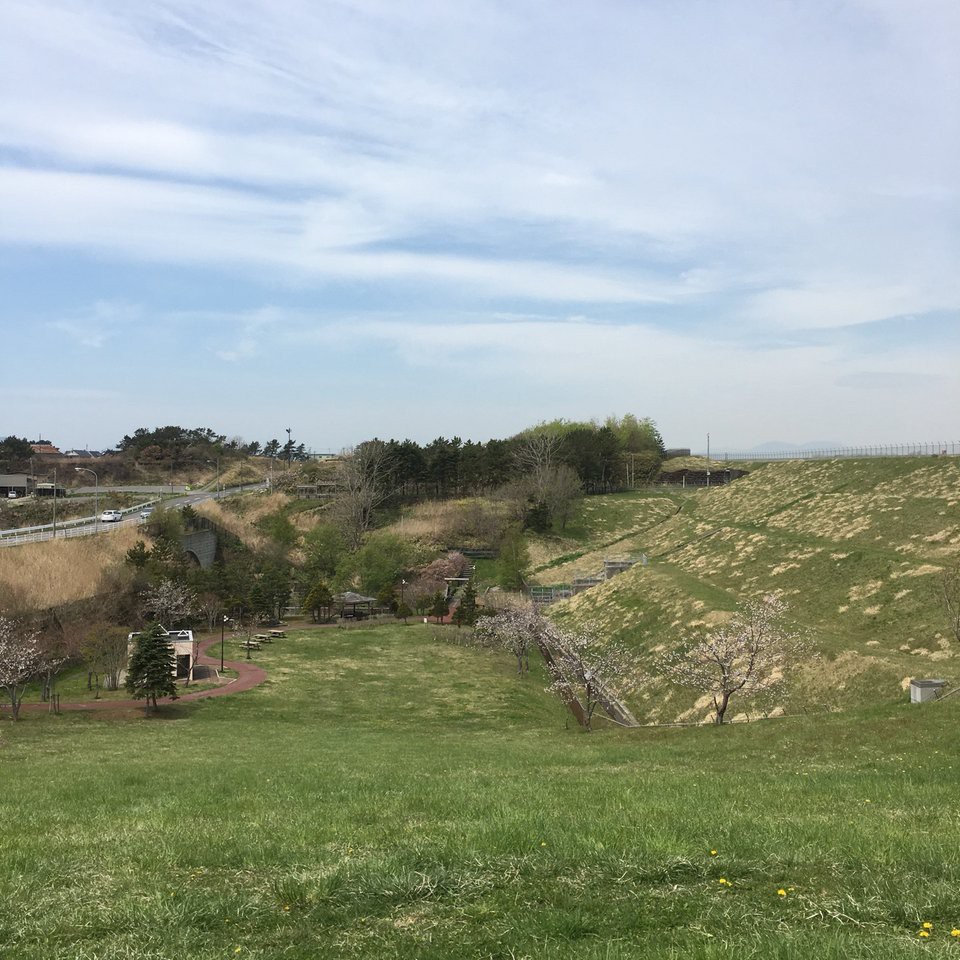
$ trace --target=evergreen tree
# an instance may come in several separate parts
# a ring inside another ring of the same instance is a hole
[[[439,623],[449,612],[449,602],[442,591],[437,591],[432,597],[430,609],[430,615],[436,617]]]
[[[304,601],[304,605],[311,613],[313,622],[320,622],[320,611],[324,611],[324,620],[329,616],[329,611],[333,603],[333,595],[325,580],[318,580],[308,593]]]
[[[168,696],[176,698],[175,674],[176,665],[174,649],[162,627],[158,623],[154,623],[136,637],[134,650],[129,662],[125,686],[135,699],[146,699],[148,711],[151,706],[156,709],[158,697]]]
[[[459,617],[458,626],[460,622],[467,625],[473,625],[478,617],[476,590],[471,579],[464,588],[456,613]]]
[[[405,601],[401,601],[397,607],[395,614],[398,619],[402,619],[406,623],[408,618],[413,614],[413,612],[410,607]]]

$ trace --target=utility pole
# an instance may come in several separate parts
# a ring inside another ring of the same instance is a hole
[[[707,457],[706,480],[706,485],[708,489],[710,486],[710,435],[708,431],[707,436]]]
[[[287,458],[288,464],[287,469],[289,470],[291,465],[292,459],[292,428],[288,427],[285,428],[288,435],[287,454],[288,454]]]

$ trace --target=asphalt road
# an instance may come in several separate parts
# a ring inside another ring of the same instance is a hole
[[[0,531],[0,546],[11,546],[52,539],[69,538],[89,535],[141,524],[140,513],[145,504],[141,504],[123,511],[124,517],[121,521],[99,522],[94,517],[75,519],[57,524],[55,532],[53,523],[4,531]],[[168,509],[178,509],[188,505],[193,506],[202,502],[240,493],[257,492],[268,488],[269,484],[265,482],[229,488],[222,491],[193,491],[162,501],[164,507]],[[145,502],[153,505],[159,501],[151,500]],[[102,494],[111,488],[100,488]]]

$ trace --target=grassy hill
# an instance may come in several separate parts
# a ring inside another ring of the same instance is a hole
[[[448,643],[429,627],[394,627],[360,630],[299,631],[257,656],[270,672],[267,685],[238,696],[165,708],[160,717],[29,714],[20,724],[0,723],[0,844],[0,955],[29,960],[213,960],[217,958],[530,958],[612,960],[687,958],[904,958],[917,956],[923,922],[931,924],[928,950],[947,958],[960,948],[950,931],[960,927],[960,867],[948,851],[955,835],[960,791],[959,698],[921,707],[885,704],[808,722],[791,719],[723,728],[603,730],[587,736],[567,727],[563,710],[543,692],[544,677],[515,678],[511,658]]]
[[[806,630],[826,658],[808,668],[793,707],[803,700],[817,707],[838,707],[877,698],[896,698],[906,677],[921,675],[960,680],[956,644],[951,642],[937,594],[937,572],[960,553],[960,464],[954,459],[892,458],[836,461],[769,463],[725,487],[660,497],[645,495],[634,498],[638,530],[620,535],[632,496],[615,497],[609,508],[597,497],[592,510],[621,517],[608,540],[584,539],[578,555],[567,561],[542,564],[536,575],[542,583],[562,582],[599,568],[604,556],[646,553],[649,562],[551,609],[560,621],[591,622],[648,653],[676,644],[680,638],[723,620],[742,598],[776,591],[788,601],[792,622]],[[648,714],[655,719],[699,719],[705,712],[654,684],[648,692]]]

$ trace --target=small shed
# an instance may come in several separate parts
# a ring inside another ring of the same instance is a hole
[[[911,703],[919,703],[939,699],[946,684],[946,681],[942,679],[912,679],[910,683],[910,697]]]
[[[363,596],[352,591],[348,591],[334,596],[334,602],[339,611],[340,617],[351,617],[355,619],[360,619],[371,616],[373,606],[376,602],[376,598]]]

